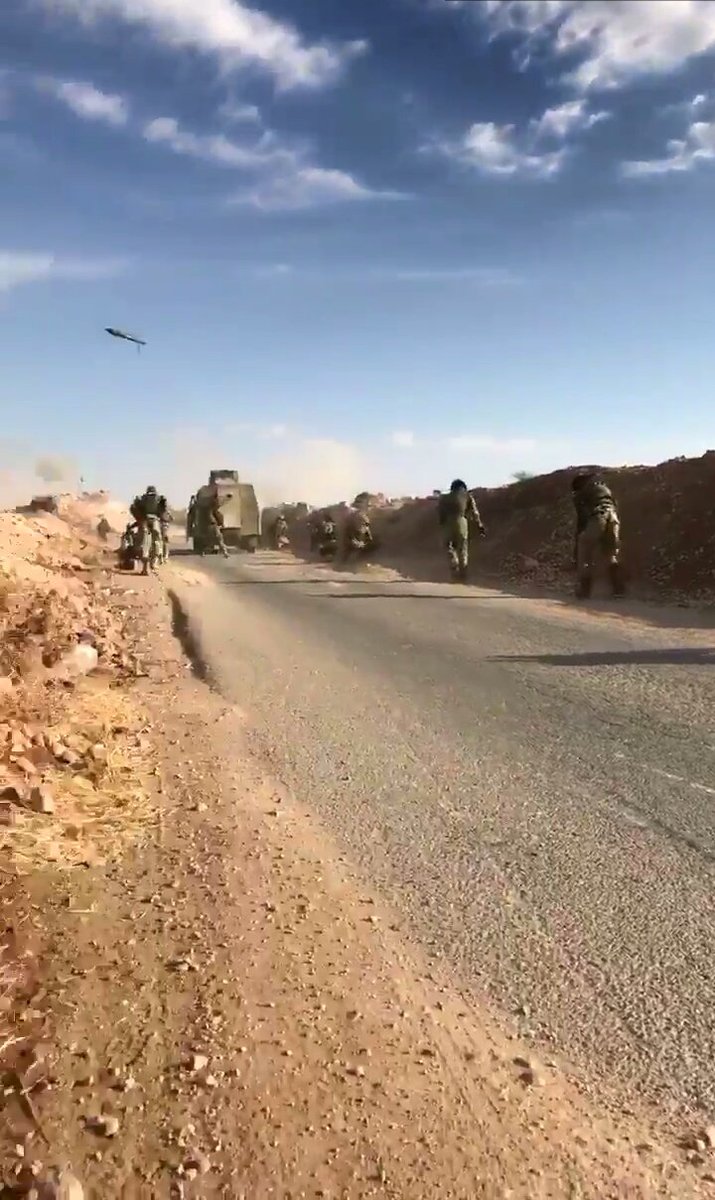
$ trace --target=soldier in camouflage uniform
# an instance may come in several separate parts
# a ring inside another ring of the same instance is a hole
[[[576,595],[580,600],[589,598],[592,590],[594,570],[599,563],[605,565],[614,597],[624,596],[625,590],[620,554],[620,523],[614,498],[609,488],[595,472],[579,472],[572,481],[572,493],[576,514],[576,555],[577,581]]]
[[[225,558],[229,557],[223,534],[223,530],[224,518],[217,495],[212,499],[208,514],[209,527],[215,544]],[[231,493],[226,498],[231,499]]]
[[[139,552],[139,541],[140,535],[139,526],[134,522],[131,521],[127,523],[124,531],[121,536],[118,553],[118,557],[120,569],[125,570],[133,571],[136,558]]]
[[[347,518],[344,531],[344,557],[346,562],[353,557],[366,554],[374,545],[369,515],[362,506],[350,512]]]
[[[282,513],[277,516],[273,526],[272,536],[273,548],[280,551],[289,544],[288,528],[288,524],[285,517]]]
[[[146,575],[163,559],[163,546],[161,532],[161,521],[166,510],[166,499],[158,494],[156,487],[150,485],[141,497],[136,496],[129,510],[139,526],[141,541],[141,549],[140,554],[143,566],[142,574]]]
[[[164,496],[160,496],[160,500],[162,503],[162,512],[160,518],[162,553],[161,561],[167,564],[169,557],[169,530],[171,522],[171,513],[168,507],[168,502]]]
[[[113,530],[105,515],[102,514],[97,525],[97,533],[100,539],[104,542],[106,542],[109,534]]]
[[[196,517],[197,502],[196,495],[192,495],[187,508],[186,519],[186,540],[189,541],[193,537],[194,531],[194,525]]]
[[[309,516],[308,523],[309,542],[310,552],[319,551],[321,530],[323,522],[323,518],[320,512],[314,512]]]
[[[326,512],[315,529],[316,545],[321,557],[325,559],[332,559],[336,556],[338,545],[337,527],[331,512]]]
[[[452,482],[448,493],[439,496],[439,521],[443,531],[450,569],[454,580],[466,583],[468,574],[470,524],[474,524],[482,538],[487,534],[474,499],[463,480],[457,479]]]

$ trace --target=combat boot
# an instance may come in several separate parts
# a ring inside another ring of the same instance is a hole
[[[459,583],[466,584],[468,581],[468,569],[466,565],[463,565],[458,568],[457,578]]]
[[[614,598],[622,598],[626,594],[625,582],[621,563],[611,563],[609,567],[609,577]]]
[[[592,575],[585,573],[579,576],[576,588],[576,599],[585,600],[590,598],[592,590]]]

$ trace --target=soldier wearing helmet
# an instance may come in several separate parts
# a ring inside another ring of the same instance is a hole
[[[145,576],[164,558],[164,547],[161,524],[168,516],[168,507],[166,498],[158,493],[155,485],[149,485],[141,496],[136,496],[130,507],[130,512],[137,522],[140,530],[141,558],[143,566],[142,572]]]
[[[620,522],[615,501],[611,491],[596,471],[578,471],[572,481],[571,488],[576,516],[576,559],[577,579],[576,596],[580,599],[588,599],[592,591],[594,572],[600,563],[606,568],[614,597],[624,596],[625,587],[620,555]]]
[[[449,492],[439,496],[438,515],[443,532],[450,570],[453,578],[459,582],[466,582],[469,562],[469,544],[470,526],[474,525],[482,538],[487,534],[475,501],[463,480],[456,479],[451,482]]]

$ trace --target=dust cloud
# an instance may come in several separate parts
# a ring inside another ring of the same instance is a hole
[[[8,439],[0,441],[0,509],[12,509],[19,505],[28,504],[34,495],[74,490],[77,477],[77,467],[71,458],[33,453],[25,444]]]
[[[304,502],[316,506],[335,503],[372,485],[375,467],[361,447],[332,438],[315,438],[281,433],[270,441],[255,435],[227,430],[223,437],[200,429],[179,428],[172,432],[162,453],[154,457],[151,470],[172,502],[181,506],[206,481],[212,468],[223,467],[237,470],[242,481],[254,484],[261,507],[268,507],[282,503]],[[137,484],[142,480],[137,471],[150,469],[134,460]]]
[[[346,496],[354,494],[365,487],[366,464],[363,453],[355,446],[332,439],[302,439],[291,444],[291,448],[274,455],[256,464],[254,481],[262,507],[288,502],[303,502],[316,506],[334,503]]]
[[[74,481],[77,477],[77,466],[72,460],[58,457],[39,457],[34,464],[34,474],[42,481],[46,483],[56,483]]]

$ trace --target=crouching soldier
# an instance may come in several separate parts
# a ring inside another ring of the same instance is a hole
[[[344,557],[346,562],[352,558],[365,555],[374,548],[374,542],[369,515],[364,509],[358,508],[350,513],[347,519],[344,532]]]

